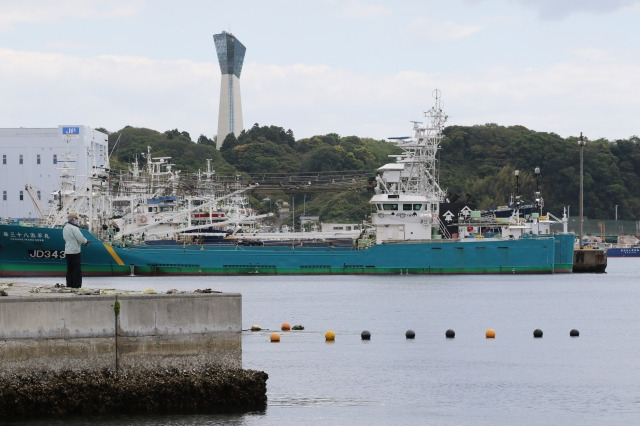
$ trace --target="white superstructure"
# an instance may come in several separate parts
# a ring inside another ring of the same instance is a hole
[[[384,165],[377,170],[382,173],[376,176],[375,194],[369,202],[376,207],[376,213],[372,217],[372,222],[377,230],[377,244],[395,240],[412,241],[422,241],[441,238],[441,223],[439,219],[439,205],[444,199],[444,195],[439,185],[436,164],[437,155],[443,135],[444,124],[449,117],[443,113],[440,91],[436,89],[433,94],[435,99],[435,105],[428,111],[424,113],[428,123],[413,122],[413,137],[399,138],[396,145],[404,150],[403,154],[396,155],[396,162]]]
[[[75,191],[85,187],[89,176],[108,165],[108,135],[87,126],[77,125],[60,125],[56,128],[0,128],[0,218],[12,218],[35,219],[42,217],[40,212],[47,211],[58,202],[54,192],[60,191],[62,171],[65,163],[69,166],[65,172],[69,174],[69,184]]]

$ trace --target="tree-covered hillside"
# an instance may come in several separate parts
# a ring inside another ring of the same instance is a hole
[[[441,184],[451,190],[472,194],[481,207],[503,204],[515,190],[515,169],[520,171],[520,192],[531,200],[536,187],[534,168],[539,167],[541,172],[538,181],[545,204],[545,210],[561,215],[563,206],[569,206],[574,216],[579,210],[579,192],[580,148],[577,137],[563,138],[555,134],[532,131],[521,126],[503,127],[492,123],[481,126],[453,126],[446,128],[441,153]],[[640,148],[637,136],[627,140],[610,141],[602,139],[586,142],[583,153],[584,181],[584,214],[593,218],[613,218],[617,204],[619,217],[631,220],[640,219]]]
[[[354,136],[342,137],[334,133],[296,140],[292,131],[275,126],[260,126],[256,124],[236,137],[229,135],[218,152],[214,141],[202,135],[195,144],[188,133],[174,129],[162,133],[148,129],[128,127],[108,135],[113,168],[124,168],[137,157],[143,165],[145,161],[142,155],[150,145],[152,157],[171,156],[174,168],[188,174],[206,170],[208,158],[219,177],[241,175],[248,182],[291,181],[291,176],[320,179],[327,176],[350,176],[334,186],[326,185],[319,192],[314,185],[284,185],[279,189],[268,185],[253,192],[253,206],[265,211],[272,207],[274,199],[283,200],[304,208],[306,215],[319,215],[324,222],[338,220],[361,221],[371,212],[367,204],[371,188],[367,183],[378,167],[389,161],[388,155],[398,153],[399,149],[389,142]],[[446,128],[439,159],[441,187],[452,194],[469,195],[479,208],[504,205],[516,190],[515,170],[519,170],[519,191],[526,200],[531,200],[538,185],[545,202],[545,210],[561,216],[564,206],[570,206],[571,215],[576,215],[579,208],[579,146],[577,137],[564,138],[552,133],[536,132],[521,126],[504,127],[494,124],[471,126],[450,126]],[[585,216],[593,218],[612,218],[617,204],[618,218],[628,220],[640,220],[640,138],[634,137],[627,140],[588,140],[584,149],[584,198]],[[540,167],[540,175],[536,177],[534,170]]]

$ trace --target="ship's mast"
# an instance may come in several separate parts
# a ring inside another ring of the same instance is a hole
[[[444,125],[448,118],[444,113],[440,90],[436,89],[432,92],[435,99],[435,105],[424,113],[426,124],[419,122],[413,122],[413,137],[399,142],[398,146],[405,151],[399,156],[397,162],[406,164],[398,186],[399,193],[410,194],[418,194],[426,196],[429,201],[437,204],[443,200],[443,192],[439,186],[437,168],[437,153],[440,147]]]
[[[438,183],[437,162],[437,154],[443,135],[444,123],[448,120],[444,112],[439,90],[435,90],[433,94],[435,101],[434,106],[424,113],[426,123],[413,122],[413,135],[409,137],[395,137],[397,146],[403,150],[402,154],[390,156],[395,158],[395,163],[386,164],[377,170],[383,173],[376,176],[377,184],[370,202],[376,207],[376,212],[372,217],[372,222],[376,230],[376,244],[394,241],[425,240],[439,238],[442,226],[439,217],[439,205],[444,199],[444,194]]]

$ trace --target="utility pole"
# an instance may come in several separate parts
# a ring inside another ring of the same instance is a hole
[[[580,138],[578,143],[580,147],[580,187],[579,202],[580,206],[579,207],[580,211],[579,213],[580,219],[579,217],[580,222],[579,233],[579,247],[582,251],[583,247],[583,153],[585,142],[581,131]]]

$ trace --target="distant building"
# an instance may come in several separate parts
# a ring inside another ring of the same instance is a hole
[[[217,34],[213,36],[222,75],[221,82],[219,110],[217,140],[216,146],[219,150],[224,140],[229,133],[233,133],[237,137],[243,129],[242,110],[240,88],[240,77],[246,48],[240,41],[231,34],[223,31],[221,34]]]
[[[40,214],[32,201],[31,196],[38,202],[42,210],[47,210],[58,201],[53,193],[60,190],[60,178],[63,164],[67,162],[75,173],[75,181],[78,187],[84,183],[88,175],[97,168],[101,168],[108,163],[108,136],[87,126],[75,125],[61,125],[56,128],[0,128],[0,218],[22,218],[26,219],[39,218]]]

